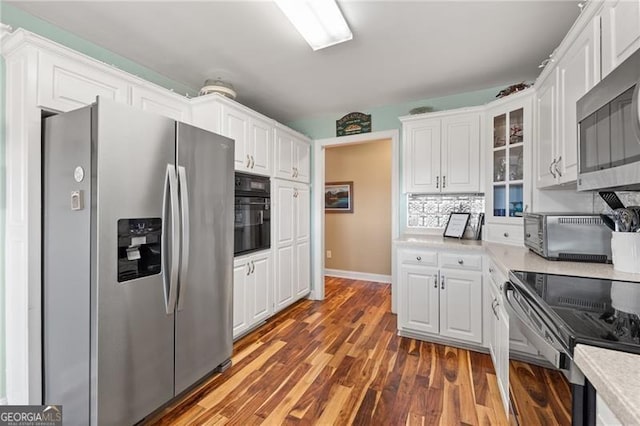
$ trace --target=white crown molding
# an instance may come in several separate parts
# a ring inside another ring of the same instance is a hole
[[[0,22],[0,40],[1,40],[6,36],[12,33],[13,32],[13,28],[10,26],[6,24]]]

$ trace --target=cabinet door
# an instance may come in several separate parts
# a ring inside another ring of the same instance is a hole
[[[128,103],[127,85],[126,81],[117,77],[112,74],[78,61],[71,60],[50,54],[42,53],[39,56],[38,75],[38,105],[47,109],[64,112],[92,104],[99,96],[122,103]]]
[[[498,333],[497,324],[498,318],[495,312],[495,305],[498,301],[497,290],[490,282],[488,286],[489,290],[487,300],[486,299],[487,304],[485,307],[485,320],[490,323],[488,330],[490,330],[490,335],[488,341],[490,354],[496,371],[496,375],[499,375],[497,370],[499,365],[498,352]]]
[[[223,135],[235,140],[235,169],[242,171],[250,171],[249,167],[251,163],[250,154],[248,150],[248,139],[249,117],[243,112],[225,105],[223,108],[223,125],[222,127]]]
[[[187,99],[175,94],[170,94],[160,89],[156,91],[141,87],[134,87],[131,88],[132,98],[132,105],[143,110],[167,117],[177,121],[189,122],[189,105]]]
[[[296,229],[295,235],[296,241],[309,240],[310,234],[310,190],[307,185],[297,184],[294,191],[295,197],[295,219]]]
[[[296,253],[295,260],[295,269],[296,273],[295,278],[295,289],[297,298],[302,297],[309,293],[310,289],[310,244],[308,239],[297,243],[295,246]]]
[[[507,313],[499,302],[496,306],[496,331],[497,337],[496,341],[498,365],[496,368],[496,374],[499,388],[505,412],[508,417],[509,409],[509,322]]]
[[[636,0],[617,0],[605,2],[602,13],[602,77],[607,75],[634,52],[640,48],[640,2]]]
[[[273,242],[275,246],[290,245],[294,243],[297,222],[295,215],[295,204],[296,199],[294,196],[296,190],[293,183],[278,181],[275,186],[275,196],[272,200],[275,216],[275,237]]]
[[[407,123],[403,128],[404,178],[404,192],[440,192],[440,159],[441,155],[440,132],[440,119],[433,119],[416,122]]]
[[[294,298],[293,288],[294,270],[294,245],[289,245],[287,246],[279,247],[275,249],[276,257],[276,263],[275,302],[275,311],[278,311],[293,302]]]
[[[442,168],[441,173],[441,184],[442,192],[478,192],[480,188],[480,133],[479,126],[480,118],[479,114],[469,114],[453,117],[443,118],[441,125],[442,130],[441,157]]]
[[[246,292],[247,281],[250,275],[250,267],[247,259],[234,262],[233,304],[233,337],[235,338],[248,328],[249,325],[247,321],[247,290]]]
[[[440,335],[471,342],[482,343],[482,280],[481,273],[476,273],[445,269],[441,269],[440,274]]]
[[[272,149],[273,126],[269,122],[255,118],[252,118],[250,122],[249,143],[250,166],[249,167],[252,173],[267,175],[271,175],[272,171]]]
[[[537,98],[537,188],[543,188],[557,184],[556,183],[555,171],[552,171],[552,164],[555,160],[556,132],[556,107],[557,71],[556,69],[539,88]]]
[[[402,265],[401,270],[401,276],[399,286],[399,324],[400,328],[435,334],[439,333],[439,307],[438,270],[435,268],[428,268],[417,266]]]
[[[295,145],[295,149],[296,179],[301,182],[310,183],[310,144],[305,141],[296,141]]]
[[[276,162],[275,167],[276,165],[275,176],[284,179],[292,179],[294,176],[293,167],[294,169],[294,140],[289,134],[276,127],[275,133],[276,153],[275,151]]]
[[[248,305],[248,317],[249,325],[253,325],[267,318],[271,312],[271,305],[269,295],[272,282],[271,260],[269,254],[257,255],[251,258],[251,278],[248,282],[247,288],[247,292],[251,294],[250,300],[252,305]]]
[[[600,49],[600,32],[599,17],[595,18],[591,25],[587,26],[558,65],[559,79],[559,107],[560,115],[557,157],[558,183],[574,182],[577,178],[577,167],[578,163],[577,150],[577,131],[576,102],[581,97],[599,81]]]

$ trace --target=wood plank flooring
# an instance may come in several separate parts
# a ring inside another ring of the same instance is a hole
[[[222,374],[215,375],[179,401],[145,423],[158,425],[279,424],[358,425],[488,425],[509,424],[502,409],[494,370],[489,355],[396,336],[396,315],[390,313],[390,285],[333,278],[326,278],[326,300],[320,302],[304,300],[278,314],[257,330],[235,343],[232,367]],[[569,409],[559,401],[566,400],[568,387],[559,373],[522,363],[511,363],[511,375],[522,376],[512,394],[516,400],[516,413],[523,424],[570,424]]]

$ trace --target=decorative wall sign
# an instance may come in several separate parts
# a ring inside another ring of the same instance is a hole
[[[371,115],[358,112],[352,112],[344,116],[336,121],[336,136],[344,136],[371,132]]]
[[[353,213],[353,181],[347,182],[333,182],[325,184],[325,213]]]
[[[443,236],[447,237],[462,238],[466,229],[470,217],[470,213],[451,213]]]

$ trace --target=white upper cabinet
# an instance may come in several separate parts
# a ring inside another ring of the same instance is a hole
[[[556,170],[558,183],[574,182],[577,178],[577,166],[578,162],[577,151],[577,131],[576,102],[600,80],[600,18],[596,16],[575,41],[570,49],[558,62],[559,94],[558,146],[556,150],[556,163],[553,168]]]
[[[145,87],[132,87],[131,90],[132,105],[143,110],[167,117],[171,118],[177,121],[190,122],[190,112],[189,101],[185,98],[162,89],[153,90]]]
[[[442,192],[479,192],[480,175],[479,171],[480,163],[480,122],[478,114],[458,116],[446,117],[442,119],[441,136],[442,143],[441,151]]]
[[[403,127],[403,144],[404,192],[413,193],[450,193],[479,192],[482,187],[480,180],[480,113],[468,110],[463,113],[459,112],[444,114],[402,117]]]
[[[601,23],[602,35],[602,77],[606,76],[616,67],[634,52],[640,48],[640,1],[634,0],[614,0],[605,2],[601,12],[602,24]]]
[[[567,47],[563,47],[560,55],[545,70],[540,80],[536,82],[537,96],[537,147],[536,184],[539,189],[575,182],[577,178],[578,148],[576,109],[576,102],[600,80],[600,16],[594,16],[575,37]]]
[[[404,192],[440,192],[440,160],[441,156],[440,129],[441,124],[439,119],[426,119],[418,121],[409,122],[403,125],[404,181]]]
[[[530,206],[531,180],[532,137],[533,117],[532,108],[534,96],[534,90],[527,90],[493,102],[487,106],[486,116],[487,120],[486,124],[488,145],[486,168],[489,172],[487,173],[486,202],[487,207],[486,211],[488,223],[516,224],[521,227],[523,212]],[[487,239],[509,243],[501,238],[497,240],[491,238],[499,228],[489,228],[486,234]]]
[[[537,175],[536,184],[538,188],[542,188],[554,185],[556,181],[557,175],[553,168],[555,156],[555,147],[557,143],[556,129],[557,113],[557,90],[558,86],[557,79],[557,70],[554,70],[547,78],[537,89],[536,104],[537,114]]]
[[[268,121],[252,114],[244,109],[231,104],[224,103],[221,110],[222,118],[222,125],[221,132],[225,136],[235,140],[235,170],[245,171],[257,174],[270,175],[272,171],[272,143],[273,125]]]
[[[284,179],[297,181],[306,183],[310,183],[310,141],[303,136],[293,131],[280,126],[276,126],[275,133],[275,154],[276,160],[275,177]]]
[[[61,112],[68,111],[92,104],[98,96],[124,103],[128,103],[127,80],[112,73],[105,67],[95,66],[87,61],[74,60],[48,52],[41,52],[39,56],[38,69],[38,105],[43,108]]]

